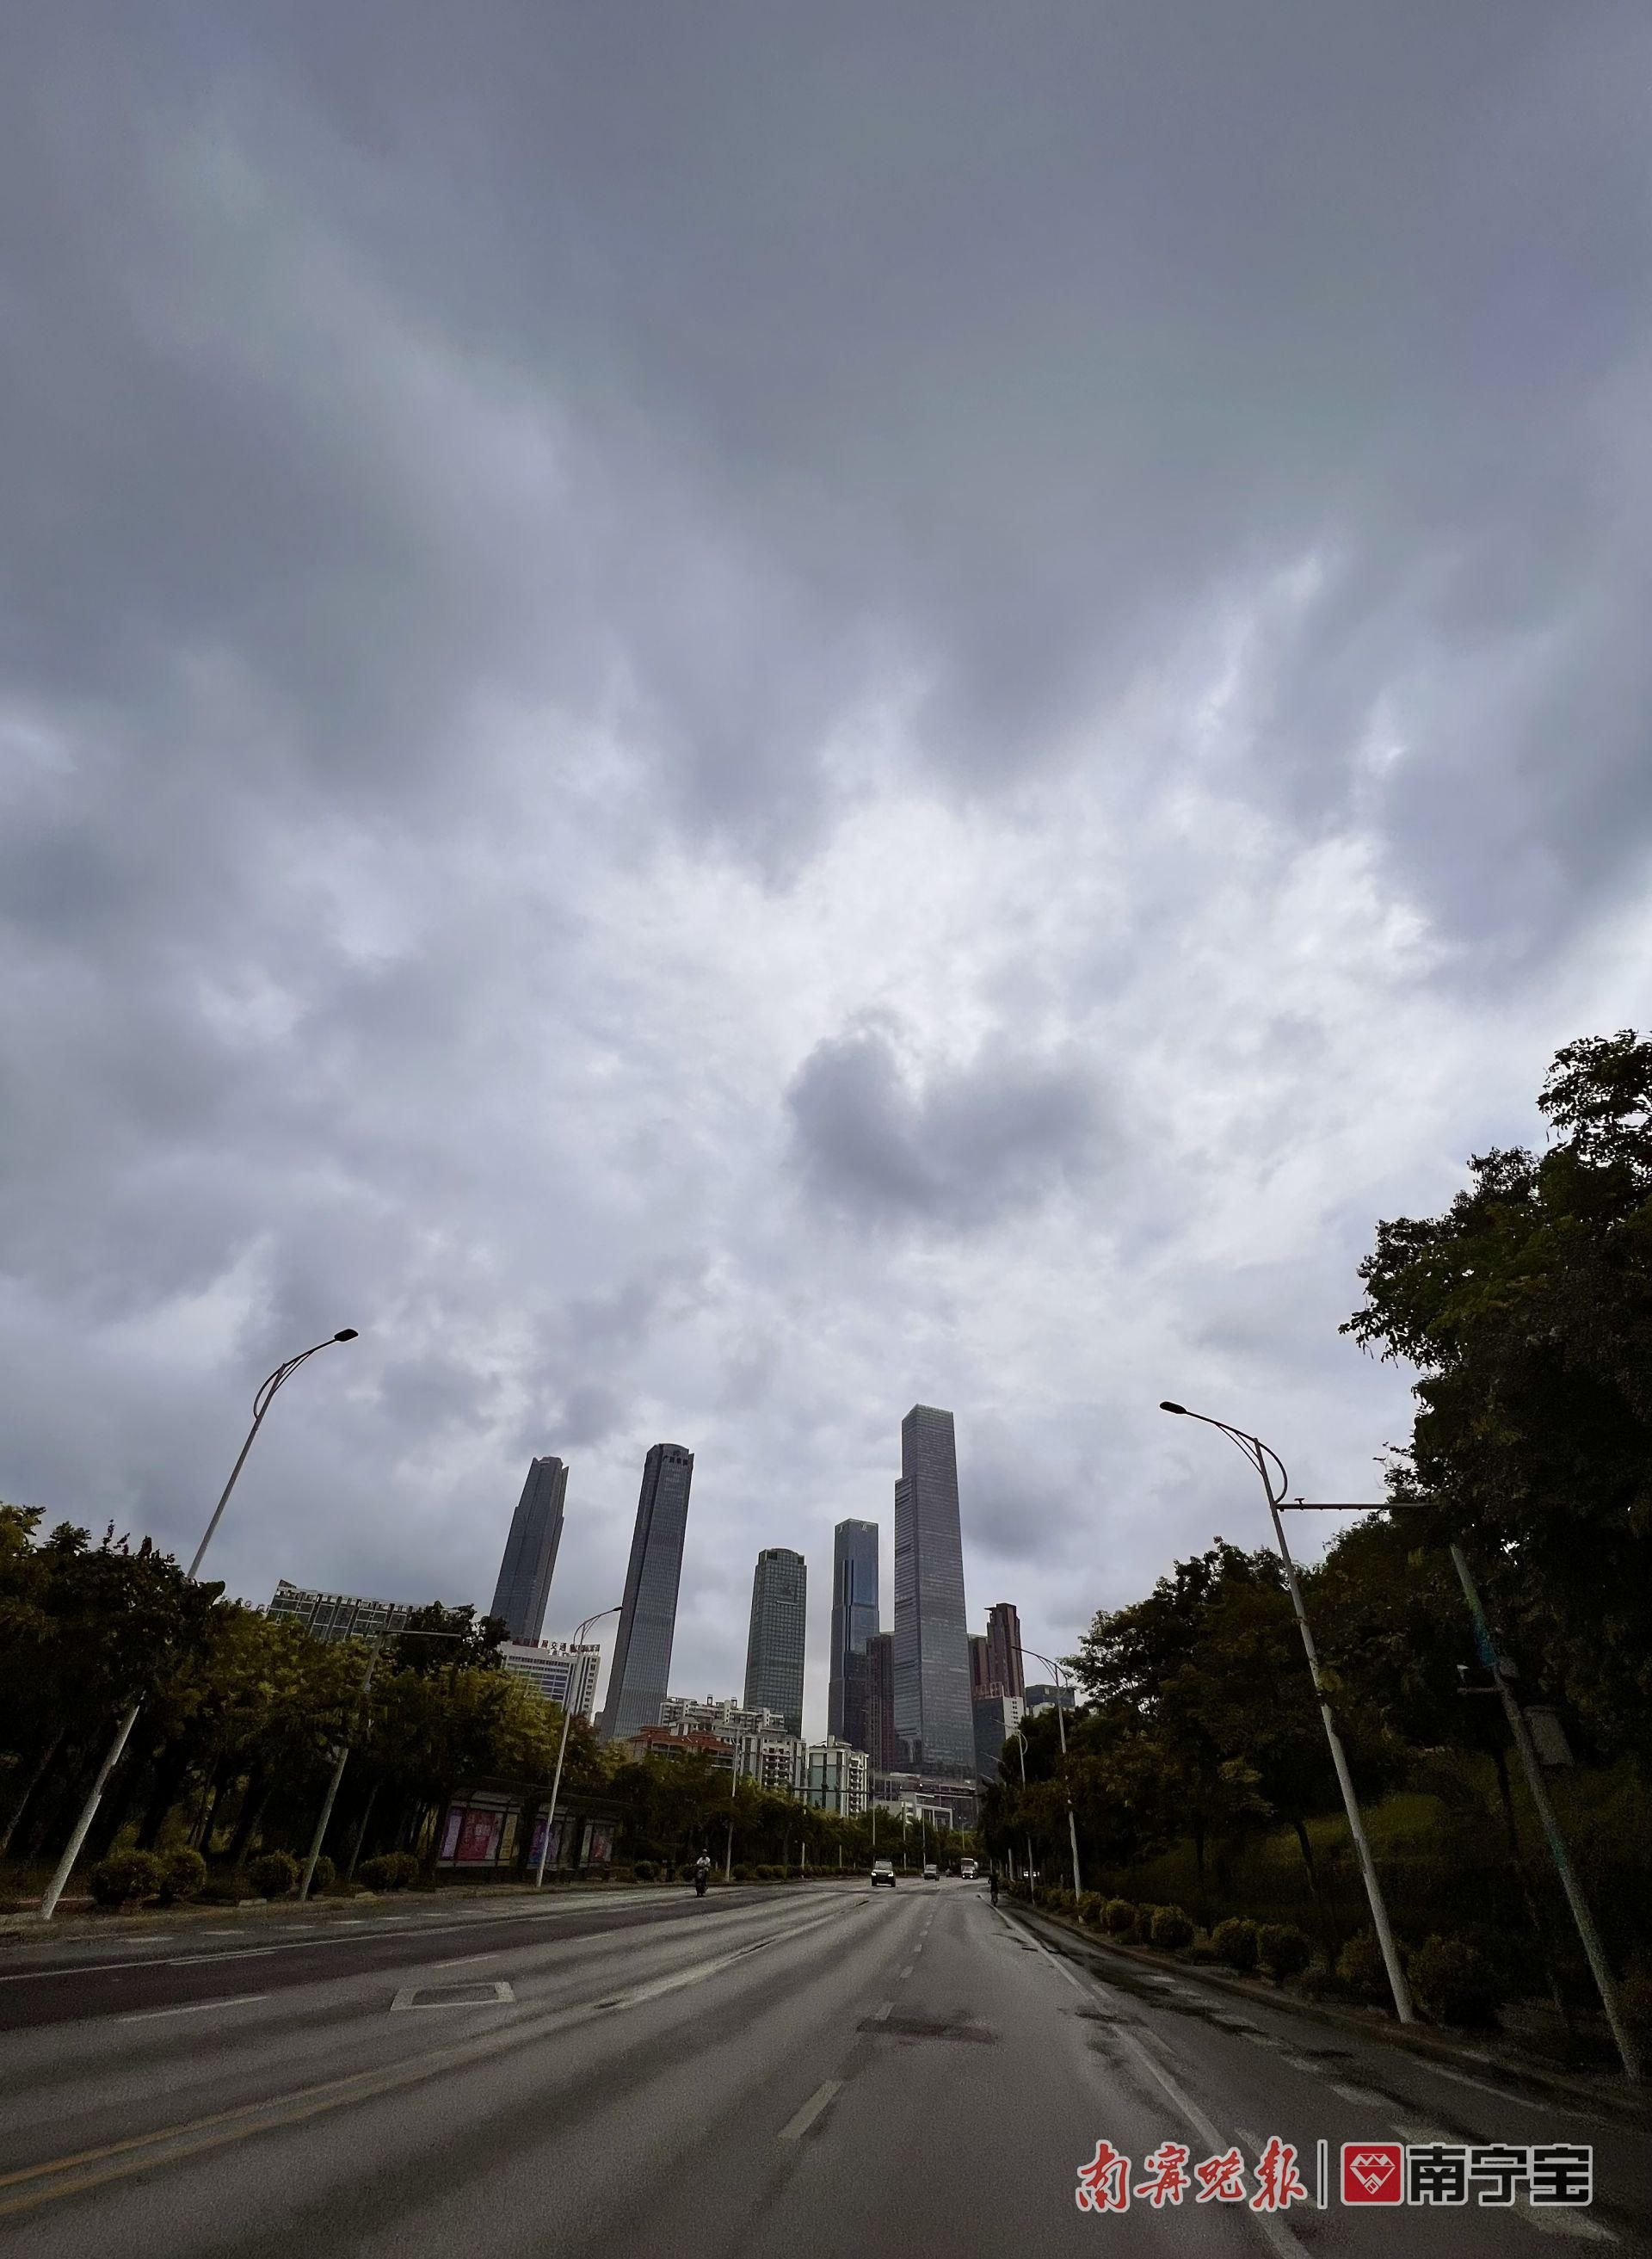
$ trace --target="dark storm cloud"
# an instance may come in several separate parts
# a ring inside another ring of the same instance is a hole
[[[966,1068],[932,1072],[916,1087],[907,1078],[887,1034],[866,1029],[823,1042],[808,1056],[787,1094],[796,1162],[807,1184],[823,1201],[854,1216],[884,1217],[968,1229],[981,1226],[1096,1165],[1100,1123],[1094,1093],[1078,1071],[1016,1057],[1005,1044],[986,1047]]]
[[[1449,1155],[1517,1134],[1552,1043],[1633,1015],[1652,762],[1648,19],[1638,5],[1284,5],[670,7],[60,2],[18,29],[0,88],[0,1023],[1,1489],[192,1539],[259,1372],[338,1322],[364,1331],[262,1440],[227,1568],[486,1598],[528,1450],[577,1452],[561,1578],[573,1613],[612,1597],[642,1452],[662,1432],[704,1445],[704,1542],[738,1586],[756,1543],[887,1503],[896,1421],[915,1395],[959,1404],[988,1562],[1023,1564],[1053,1622],[1093,1567],[1079,1499],[1099,1487],[1112,1596],[1209,1522],[1196,1471],[1164,1487],[1147,1405],[1195,1381],[1258,1400],[1337,1479],[1356,1429],[1392,1434],[1396,1379],[1331,1364],[1371,1215],[1449,1196]],[[710,1609],[686,1671],[724,1680]],[[797,1187],[826,1215],[890,1228],[798,1231]]]

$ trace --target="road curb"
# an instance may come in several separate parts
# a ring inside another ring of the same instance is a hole
[[[1178,1977],[1260,2006],[1283,2010],[1331,2028],[1356,2033],[1405,2052],[1450,2064],[1489,2083],[1499,2080],[1512,2090],[1581,2104],[1643,2129],[1652,2126],[1652,2099],[1642,2099],[1620,2085],[1598,2084],[1460,2045],[1438,2033],[1366,2020],[1350,2012],[1213,1970],[1203,1965],[1117,1945],[1063,1916],[1016,1901],[1013,1910],[1050,1935],[1052,1942],[1077,1939],[1099,1958],[1108,1956],[1160,1974],[1173,1969]]]

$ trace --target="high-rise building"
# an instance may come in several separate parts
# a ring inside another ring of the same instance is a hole
[[[882,1772],[898,1770],[898,1751],[894,1729],[894,1634],[881,1631],[869,1639],[865,1654],[866,1675],[865,1718],[866,1749],[874,1771]]]
[[[533,1458],[511,1522],[490,1614],[505,1621],[511,1641],[533,1647],[539,1642],[562,1529],[567,1469],[559,1457],[550,1456]]]
[[[867,1641],[879,1632],[879,1529],[875,1522],[847,1519],[835,1527],[833,1601],[831,1613],[828,1735],[864,1751],[869,1748],[865,1726]]]
[[[975,1761],[953,1416],[947,1411],[918,1404],[901,1423],[902,1474],[895,1487],[894,1726],[908,1766],[922,1773],[973,1778]]]
[[[988,1613],[986,1638],[988,1651],[988,1690],[1020,1699],[1024,1696],[1023,1663],[1018,1614],[1014,1603],[1000,1602],[993,1606]]]
[[[646,1455],[607,1698],[599,1730],[603,1741],[623,1738],[658,1721],[660,1703],[666,1699],[686,1524],[694,1464],[694,1453],[676,1444],[656,1443]]]
[[[990,1662],[988,1640],[985,1635],[969,1634],[968,1640],[972,1700],[986,1698],[990,1690]]]
[[[331,1642],[354,1636],[375,1637],[401,1631],[420,1604],[398,1602],[298,1588],[282,1578],[265,1613],[272,1618],[283,1617],[301,1622],[317,1637]]]
[[[1020,1698],[994,1692],[976,1699],[972,1704],[977,1774],[983,1781],[993,1782],[1000,1778],[1000,1758],[1009,1735],[1020,1727],[1023,1707]]]
[[[545,1698],[571,1710],[573,1715],[588,1721],[594,1710],[602,1654],[601,1647],[550,1642],[535,1643],[504,1642],[498,1650],[503,1669],[530,1682]]]
[[[824,1742],[807,1745],[804,1799],[811,1806],[845,1818],[859,1817],[869,1808],[870,1770],[865,1754],[830,1735]]]
[[[747,1708],[763,1708],[780,1713],[790,1735],[801,1735],[805,1657],[807,1571],[803,1557],[787,1548],[768,1548],[758,1554],[754,1573],[744,1698]]]

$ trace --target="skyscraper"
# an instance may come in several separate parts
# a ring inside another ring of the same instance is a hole
[[[990,1664],[989,1643],[986,1635],[970,1634],[968,1639],[972,1699],[985,1698],[990,1691]]]
[[[548,1456],[532,1459],[510,1526],[490,1614],[506,1621],[511,1641],[532,1646],[539,1642],[563,1524],[567,1469],[559,1457]]]
[[[666,1696],[694,1456],[675,1444],[656,1443],[646,1457],[607,1696],[600,1729],[602,1740],[622,1739],[658,1721],[659,1705]]]
[[[790,1735],[801,1735],[806,1619],[806,1565],[801,1555],[785,1548],[769,1548],[758,1553],[754,1574],[744,1699],[746,1708],[764,1707],[782,1716]]]
[[[953,1416],[949,1411],[917,1405],[901,1423],[902,1478],[895,1484],[894,1730],[908,1765],[922,1772],[973,1778],[975,1760]]]
[[[900,1757],[894,1731],[894,1641],[892,1633],[880,1632],[869,1638],[865,1656],[866,1677],[865,1719],[866,1747],[873,1769],[880,1772],[900,1770]]]
[[[874,1522],[848,1519],[837,1526],[834,1534],[834,1576],[830,1634],[828,1734],[861,1750],[870,1750],[865,1723],[867,1641],[879,1632],[879,1529]]]
[[[1003,1696],[1024,1697],[1024,1671],[1017,1608],[1012,1603],[1000,1602],[990,1608],[987,1621],[988,1669],[989,1687]]]

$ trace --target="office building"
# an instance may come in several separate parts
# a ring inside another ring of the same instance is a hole
[[[758,1554],[754,1572],[744,1687],[744,1706],[778,1712],[790,1734],[801,1735],[808,1574],[802,1556],[786,1548],[768,1548]]]
[[[689,1450],[675,1444],[656,1443],[646,1456],[609,1685],[600,1730],[603,1740],[624,1739],[643,1727],[658,1724],[660,1704],[666,1699],[694,1458]]]
[[[881,1631],[868,1640],[866,1651],[865,1745],[874,1771],[886,1772],[896,1770],[900,1762],[894,1731],[894,1634]]]
[[[331,1642],[353,1636],[376,1637],[400,1630],[417,1608],[430,1603],[404,1603],[298,1588],[281,1578],[266,1612],[270,1618],[284,1618],[300,1622],[316,1636]]]
[[[975,1764],[953,1416],[949,1411],[918,1405],[901,1422],[901,1478],[895,1486],[894,1730],[907,1765],[915,1771],[972,1780]]]
[[[1023,1707],[1020,1698],[993,1693],[976,1698],[972,1704],[977,1777],[988,1783],[1000,1778],[1000,1758],[1009,1735],[1020,1727]]]
[[[988,1640],[985,1635],[969,1634],[968,1639],[972,1700],[983,1698],[990,1692]]]
[[[986,1640],[988,1654],[986,1692],[1019,1698],[1024,1698],[1024,1676],[1018,1612],[1013,1603],[1002,1602],[993,1605],[988,1614]]]
[[[531,1683],[545,1699],[571,1710],[573,1715],[589,1721],[594,1714],[602,1651],[599,1646],[551,1642],[530,1643],[503,1642],[498,1650],[503,1669]]]
[[[866,1754],[830,1735],[825,1742],[807,1746],[805,1799],[809,1806],[846,1818],[858,1817],[869,1808],[870,1770]]]
[[[914,1856],[917,1856],[922,1826],[971,1829],[977,1824],[978,1808],[973,1786],[951,1778],[943,1780],[909,1771],[872,1772],[871,1792],[872,1801],[879,1810],[897,1814],[914,1829],[909,1847]]]
[[[732,1773],[735,1763],[734,1747],[728,1739],[688,1728],[664,1725],[642,1728],[624,1740],[623,1749],[634,1762],[698,1757],[708,1759],[715,1770]]]
[[[691,1698],[670,1695],[659,1707],[659,1723],[680,1729],[720,1734],[729,1738],[741,1732],[768,1732],[786,1730],[780,1715],[763,1708],[748,1709],[734,1698]]]
[[[1076,1704],[1075,1691],[1071,1684],[1064,1682],[1058,1689],[1052,1684],[1036,1684],[1027,1685],[1024,1690],[1024,1712],[1028,1716],[1056,1707],[1058,1701],[1061,1707],[1071,1714]]]
[[[567,1469],[559,1457],[550,1456],[532,1459],[511,1523],[489,1614],[505,1621],[510,1641],[533,1647],[540,1641],[563,1523]]]
[[[879,1525],[866,1521],[847,1519],[835,1527],[833,1597],[830,1628],[828,1735],[864,1751],[871,1747],[866,1737],[866,1645],[879,1631]]]

